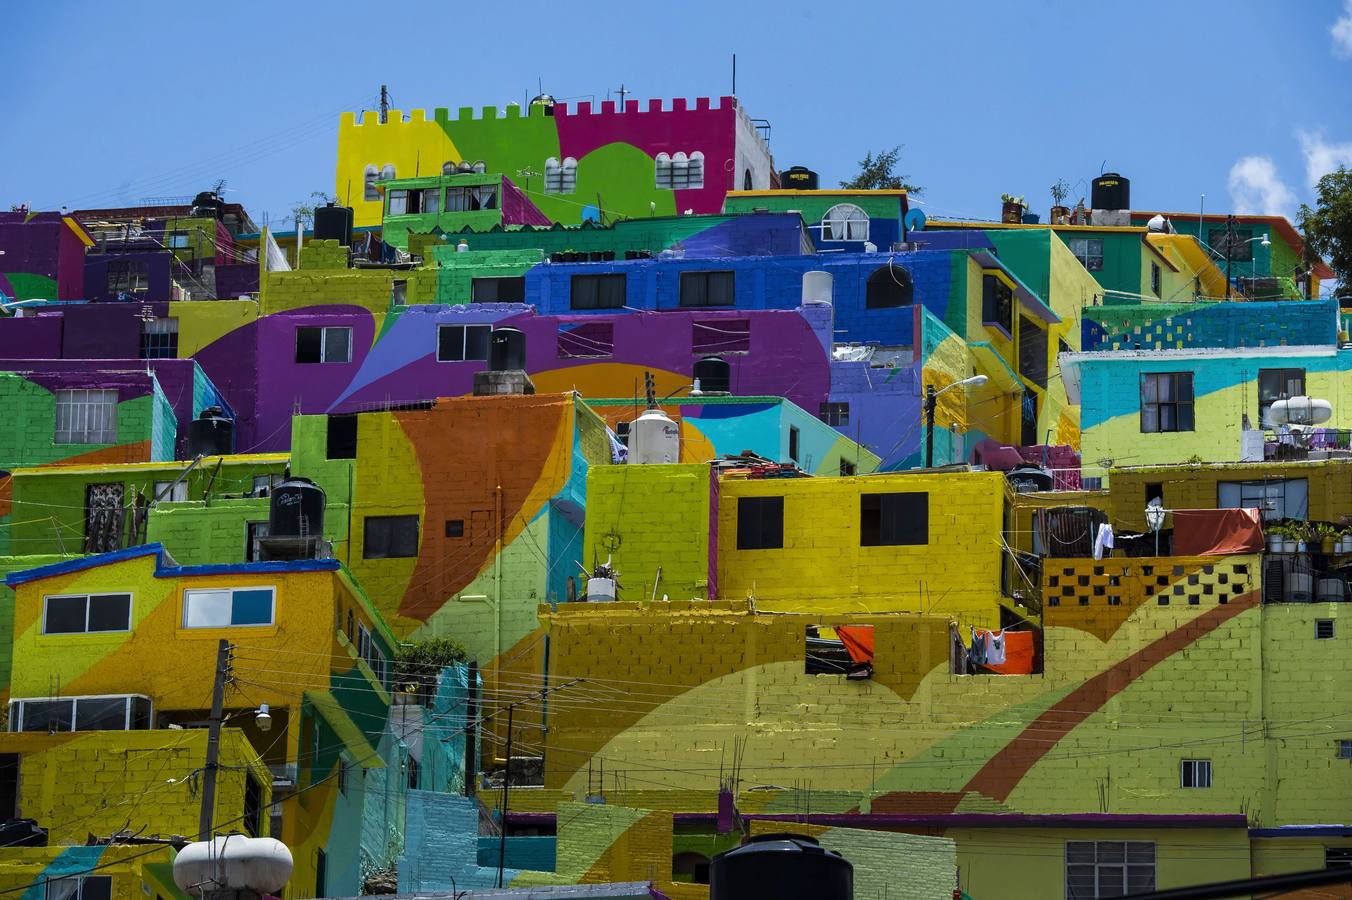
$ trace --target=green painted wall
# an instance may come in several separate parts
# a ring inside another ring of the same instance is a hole
[[[130,399],[118,404],[117,444],[55,444],[56,402],[52,392],[16,373],[0,373],[0,407],[4,412],[4,427],[0,429],[0,469],[11,470],[16,468],[51,464],[68,458],[114,447],[148,441],[153,451],[157,448],[161,459],[173,457],[173,432],[177,423],[163,393]],[[166,432],[169,443],[164,443]]]
[[[265,498],[220,499],[207,504],[200,501],[191,501],[161,504],[151,511],[148,522],[146,541],[163,543],[173,558],[182,565],[234,563],[246,561],[247,526],[251,522],[266,522],[269,517],[269,500]]]

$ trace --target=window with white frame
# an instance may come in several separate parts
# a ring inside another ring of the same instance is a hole
[[[843,203],[831,207],[821,219],[821,237],[823,241],[867,241],[869,237],[869,217],[861,208],[853,204]]]
[[[490,325],[442,325],[438,327],[437,362],[484,360],[488,358],[489,341],[492,329]]]
[[[380,180],[380,170],[376,165],[372,164],[365,167],[363,176],[364,188],[363,199],[368,202],[376,202],[380,201],[381,197],[380,193],[376,186],[376,182]]]
[[[1212,784],[1212,765],[1210,760],[1185,759],[1180,762],[1180,788],[1209,788]]]
[[[188,500],[187,481],[155,481],[153,487],[153,499],[159,502],[182,502]]]
[[[577,160],[571,157],[566,157],[561,162],[558,158],[550,157],[545,161],[544,187],[545,193],[553,193],[570,194],[576,192]]]
[[[1273,522],[1285,519],[1305,520],[1308,516],[1308,479],[1272,479],[1259,481],[1219,482],[1217,486],[1217,508],[1259,508],[1263,520]]]
[[[688,155],[682,151],[674,154],[660,153],[655,157],[655,184],[658,189],[680,190],[689,189],[700,189],[704,187],[704,156],[702,152],[696,151]]]
[[[359,623],[357,627],[357,648],[359,657],[366,662],[374,674],[378,682],[385,684],[387,670],[387,663],[385,655],[373,639],[371,633],[364,624]]]
[[[170,317],[156,317],[143,322],[141,331],[140,348],[140,357],[144,359],[175,358],[178,352],[178,319]]]
[[[103,695],[99,696],[56,697],[15,699],[10,701],[9,728],[11,732],[54,732],[117,730],[145,730],[150,728],[152,707],[150,699],[142,695]]]
[[[45,900],[110,900],[111,896],[112,877],[105,875],[57,878],[46,881]]]
[[[109,444],[117,442],[117,390],[59,390],[55,392],[55,429],[54,442],[58,444]]]
[[[1104,263],[1104,239],[1078,238],[1072,238],[1067,242],[1070,250],[1088,271],[1102,271]]]
[[[132,596],[128,593],[61,595],[44,597],[43,635],[121,632],[130,631],[130,615]]]
[[[212,628],[272,625],[275,618],[275,589],[271,587],[250,587],[246,588],[200,589],[185,589],[183,623],[184,628]]]
[[[297,327],[296,332],[296,363],[347,363],[351,361],[351,327]]]
[[[1154,890],[1156,870],[1156,846],[1154,841],[1067,841],[1065,847],[1065,900],[1094,900],[1098,898],[1117,897]]]

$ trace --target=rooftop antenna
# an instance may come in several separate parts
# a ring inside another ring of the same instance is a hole
[[[618,89],[620,108],[623,111],[626,96],[628,92],[623,82]]]
[[[380,110],[379,122],[384,125],[388,120],[389,102],[389,97],[386,84],[382,84],[380,88],[380,100],[379,102]]]
[[[732,90],[731,92],[734,97],[736,96],[736,54],[732,53]]]

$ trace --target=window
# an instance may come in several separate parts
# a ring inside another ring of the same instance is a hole
[[[1259,508],[1264,521],[1279,521],[1285,519],[1305,520],[1308,516],[1308,479],[1274,479],[1272,480],[1236,482],[1220,482],[1217,486],[1217,508]]]
[[[407,785],[409,790],[418,790],[420,781],[419,775],[420,769],[417,759],[410,755],[406,761],[406,767]]]
[[[657,188],[665,190],[700,189],[704,187],[704,155],[699,150],[688,155],[680,151],[672,155],[663,152],[658,154],[655,159],[655,183]]]
[[[327,422],[326,457],[331,460],[340,459],[355,459],[357,455],[358,427],[358,418],[356,414],[328,415]]]
[[[800,429],[795,426],[790,426],[788,437],[788,454],[790,459],[796,463],[800,461]]]
[[[684,307],[735,306],[735,273],[731,271],[718,271],[714,272],[682,272],[680,278],[679,304]]]
[[[1103,239],[1081,238],[1072,238],[1068,242],[1069,249],[1089,272],[1103,271],[1104,255],[1104,243]]]
[[[492,329],[490,325],[441,325],[438,330],[437,362],[466,361],[482,361],[487,359],[490,335]]]
[[[1352,847],[1328,847],[1324,848],[1325,868],[1352,867]]]
[[[551,156],[545,163],[544,188],[545,193],[556,193],[571,194],[576,192],[576,182],[577,160],[571,157],[566,157],[561,161]]]
[[[460,538],[464,536],[464,523],[463,519],[445,520],[445,537],[450,538]]]
[[[1149,506],[1154,501],[1158,501],[1159,506],[1164,504],[1164,488],[1163,483],[1147,483],[1145,486],[1145,505]]]
[[[1212,771],[1211,760],[1191,760],[1185,759],[1180,762],[1180,788],[1208,788],[1212,786]]]
[[[558,335],[557,355],[559,359],[576,358],[608,358],[612,356],[614,347],[613,324],[609,322],[586,322],[560,324]]]
[[[783,517],[784,497],[743,497],[738,499],[737,545],[738,550],[779,549],[783,547]]]
[[[142,323],[140,343],[140,359],[176,358],[178,353],[178,318],[155,318]]]
[[[1150,433],[1194,431],[1194,408],[1193,373],[1180,373],[1143,373],[1140,377],[1140,433]]]
[[[246,539],[245,558],[246,562],[255,562],[263,560],[262,546],[261,541],[269,535],[269,521],[253,521],[246,523]]]
[[[1158,297],[1162,297],[1162,272],[1159,265],[1152,262],[1151,267],[1151,288],[1153,293]]]
[[[251,587],[247,588],[207,589],[189,589],[184,591],[184,611],[183,624],[185,628],[211,628],[272,625],[274,621],[275,589],[271,587]]]
[[[257,780],[250,775],[246,775],[244,797],[242,823],[245,832],[254,837],[260,837],[265,836],[261,833],[262,819],[262,789]]]
[[[992,274],[983,275],[983,323],[989,325],[997,325],[1003,329],[1005,334],[1012,337],[1013,333],[1013,291],[1002,279]]]
[[[832,206],[824,215],[821,224],[821,241],[867,241],[869,236],[869,218],[862,209],[852,204],[845,203]]]
[[[322,850],[316,850],[315,881],[315,890],[314,897],[323,897],[327,896],[327,854]]]
[[[130,630],[131,595],[124,593],[54,596],[44,597],[44,634],[74,634],[108,632],[124,632]]]
[[[148,262],[142,260],[113,260],[108,263],[106,281],[107,293],[113,295],[145,293],[149,288]]]
[[[870,678],[873,674],[874,640],[874,629],[872,625],[841,625],[835,626],[807,625],[805,636],[805,675],[842,675],[852,679]]]
[[[398,189],[388,191],[387,216],[394,216],[420,214],[437,214],[440,208],[440,188],[427,188],[425,189]]]
[[[100,696],[18,699],[10,700],[9,731],[54,733],[59,732],[109,730],[145,730],[151,727],[151,701],[147,697],[139,695]]]
[[[928,492],[907,493],[862,494],[860,498],[860,546],[885,546],[928,545]]]
[[[496,277],[474,278],[471,283],[472,303],[508,302],[519,303],[525,300],[525,276],[514,277]]]
[[[274,482],[280,482],[281,476],[273,475],[256,475],[252,477],[250,496],[257,497],[265,497],[269,495]]]
[[[1151,841],[1067,841],[1065,851],[1066,873],[1065,880],[1067,900],[1092,900],[1096,898],[1117,897],[1155,890],[1155,843]]]
[[[403,515],[401,516],[367,516],[364,523],[363,556],[367,559],[400,558],[416,557],[418,552],[419,534],[418,515]]]
[[[819,407],[819,419],[832,427],[843,427],[849,425],[849,402],[822,402]]]
[[[165,246],[169,249],[186,249],[190,248],[189,233],[180,231],[167,233]]]
[[[76,390],[59,390],[55,392],[55,429],[54,442],[58,444],[111,444],[117,442],[117,390]]]
[[[1335,621],[1331,619],[1317,619],[1315,622],[1315,639],[1333,639],[1335,636]]]
[[[391,306],[403,306],[407,305],[407,293],[408,283],[406,279],[404,280],[395,280],[392,282],[391,297]]]
[[[360,658],[368,664],[379,683],[384,683],[386,674],[386,662],[385,655],[375,643],[370,632],[363,623],[357,626],[357,650]]]
[[[1029,317],[1020,315],[1019,320],[1018,364],[1020,375],[1039,387],[1046,388],[1048,380],[1048,334],[1044,327]]]
[[[296,327],[296,363],[347,363],[351,361],[351,327]]]
[[[497,198],[498,189],[495,184],[447,188],[445,212],[457,212],[498,209]]]
[[[708,858],[697,852],[683,852],[674,855],[672,861],[672,880],[676,882],[700,884],[710,884],[710,862]]]
[[[692,323],[692,352],[696,355],[748,352],[750,348],[750,319],[718,319],[716,320],[696,321]]]
[[[1300,368],[1283,368],[1279,369],[1260,369],[1258,374],[1259,428],[1275,427],[1269,420],[1270,408],[1275,401],[1305,395],[1306,371]]]
[[[188,500],[187,481],[155,481],[152,490],[153,494],[152,498],[158,502],[182,502]]]
[[[1336,758],[1341,759],[1348,759],[1352,760],[1352,739],[1338,739],[1336,742]]]
[[[337,787],[340,795],[346,796],[348,787],[348,764],[345,758],[340,754],[338,761],[336,776]]]
[[[624,307],[626,299],[626,276],[622,274],[596,274],[592,275],[575,275],[571,277],[570,304],[571,309],[616,309]]]
[[[82,877],[59,878],[47,881],[44,900],[110,900],[112,876],[85,876]]]
[[[839,474],[843,477],[853,476],[857,473],[857,468],[855,464],[841,457],[839,464]]]
[[[1224,227],[1208,228],[1207,243],[1218,255],[1231,261],[1237,261],[1248,262],[1253,260],[1253,230],[1246,228],[1237,228],[1230,232]]]
[[[908,307],[914,303],[914,289],[912,276],[907,268],[895,264],[889,259],[888,265],[880,267],[869,276],[866,287],[866,308],[871,309]]]
[[[376,187],[376,183],[380,178],[380,173],[378,167],[372,164],[365,167],[363,176],[364,188],[364,192],[363,199],[368,202],[375,202],[381,199],[379,191]]]

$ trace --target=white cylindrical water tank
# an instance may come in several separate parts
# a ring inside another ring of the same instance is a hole
[[[612,578],[600,577],[592,577],[587,579],[585,598],[589,602],[612,602],[616,600],[617,594],[616,580]]]
[[[829,272],[817,270],[804,272],[802,282],[802,304],[823,304],[830,305],[833,300],[833,277]]]
[[[659,409],[648,409],[631,426],[631,448],[630,461],[639,464],[667,464],[679,462],[680,447],[679,426]]]
[[[179,888],[194,896],[201,896],[204,891],[228,890],[233,891],[246,890],[264,894],[280,894],[291,874],[293,867],[292,855],[284,844],[272,838],[252,838],[242,835],[226,835],[207,841],[188,844],[178,854],[174,862],[174,880]]]
[[[1274,401],[1269,409],[1268,418],[1273,424],[1304,425],[1319,425],[1328,421],[1332,416],[1332,407],[1330,401],[1304,396],[1298,396],[1287,399]]]

